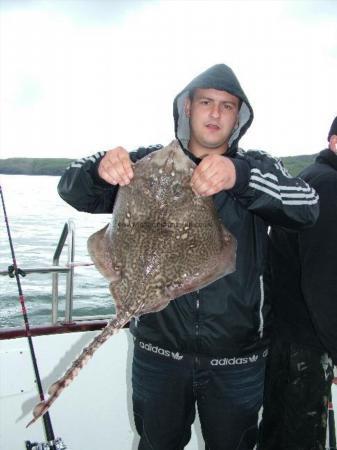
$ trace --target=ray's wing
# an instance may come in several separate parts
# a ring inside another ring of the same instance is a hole
[[[109,229],[110,225],[106,225],[103,229],[99,230],[89,237],[87,245],[89,254],[99,272],[106,278],[111,281],[116,281],[120,279],[120,272],[118,258],[116,254],[116,249],[112,249],[112,242],[109,238]]]

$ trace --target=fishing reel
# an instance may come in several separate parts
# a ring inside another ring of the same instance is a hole
[[[24,277],[26,276],[26,274],[23,270],[19,268],[15,268],[15,266],[14,265],[10,265],[9,267],[8,265],[8,274],[10,278],[14,278],[15,276],[15,270],[17,270],[18,275],[22,275],[20,276]]]
[[[29,441],[25,441],[26,446],[26,450],[66,450],[67,448],[65,444],[63,442],[61,438],[56,438],[55,440],[50,443],[37,443],[35,442],[33,443]]]

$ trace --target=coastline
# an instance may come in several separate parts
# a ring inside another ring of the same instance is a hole
[[[59,158],[9,158],[5,159],[0,159],[0,174],[13,175],[34,175],[38,176],[41,175],[58,176],[62,175],[65,170],[75,159]],[[292,176],[295,176],[306,167],[312,163],[317,155],[307,155],[289,156],[280,158]]]
[[[62,175],[68,165],[72,163],[76,159],[58,158],[8,158],[6,159],[0,159],[0,174],[13,175],[41,175],[58,176]]]

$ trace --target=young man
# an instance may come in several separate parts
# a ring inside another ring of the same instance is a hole
[[[238,243],[236,272],[223,278],[200,290],[183,296],[173,301],[162,311],[144,315],[131,322],[130,329],[135,339],[135,346],[132,375],[134,418],[140,438],[139,450],[182,450],[189,441],[197,405],[206,448],[213,450],[251,450],[256,442],[258,415],[262,402],[266,350],[268,341],[269,308],[265,302],[263,273],[265,269],[268,237],[267,228],[272,223],[296,229],[313,224],[318,216],[318,199],[315,191],[300,179],[290,177],[280,162],[259,151],[246,152],[238,148],[238,142],[253,121],[253,110],[234,73],[223,63],[210,68],[193,80],[174,100],[174,111],[175,134],[184,152],[197,163],[191,182],[196,195],[213,196],[218,213],[225,226],[236,238]],[[67,170],[60,181],[59,192],[63,199],[79,210],[97,213],[112,211],[118,186],[132,182],[132,163],[157,148],[141,148],[130,154],[120,147],[75,163]]]
[[[315,188],[320,198],[320,215],[315,225],[296,234],[274,226],[271,235],[271,297],[275,320],[273,337],[267,366],[263,418],[259,450],[325,450],[327,415],[327,404],[333,378],[333,364],[337,365],[337,189],[337,116],[332,124],[328,137],[329,148],[321,151],[315,162],[299,175]]]

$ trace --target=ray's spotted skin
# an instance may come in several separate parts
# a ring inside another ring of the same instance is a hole
[[[34,417],[27,427],[46,412],[65,387],[69,385],[98,348],[112,335],[116,333],[133,317],[163,309],[172,299],[201,288],[234,271],[236,262],[236,240],[224,227],[217,215],[212,198],[196,196],[191,189],[190,182],[195,165],[182,151],[177,141],[173,141],[170,145],[152,153],[135,163],[134,168],[134,178],[130,184],[119,187],[111,223],[91,236],[88,241],[88,249],[95,266],[110,282],[110,290],[116,305],[116,318],[112,319],[102,331],[82,352],[63,376],[49,388],[49,399],[36,405],[33,412]]]

